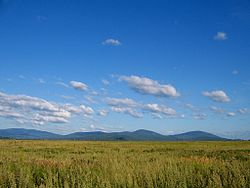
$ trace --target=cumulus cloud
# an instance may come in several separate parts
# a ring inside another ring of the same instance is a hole
[[[67,123],[73,114],[77,114],[81,115],[88,116],[94,113],[93,109],[89,107],[83,105],[79,106],[67,105],[63,105],[55,103],[50,102],[40,98],[32,97],[24,95],[10,95],[0,92],[0,116],[5,118],[9,118],[18,121],[16,122],[27,123],[42,125],[46,123]]]
[[[234,117],[236,114],[233,112],[228,112],[227,115],[229,117]]]
[[[56,116],[53,115],[53,116],[41,114],[35,114],[32,120],[32,123],[35,124],[42,125],[47,122],[54,123],[67,123],[68,121],[68,119],[64,117]]]
[[[184,108],[190,110],[195,113],[199,112],[200,110],[200,109],[192,104],[188,103],[187,103],[183,105]]]
[[[155,114],[162,114],[168,116],[174,116],[176,115],[176,111],[174,109],[167,107],[163,105],[155,104],[147,104],[143,106],[143,109],[151,112]]]
[[[138,105],[134,100],[127,98],[107,98],[107,104],[111,106],[123,106],[136,107]]]
[[[225,111],[221,108],[214,106],[210,107],[210,109],[214,112],[219,114],[223,114]]]
[[[214,40],[217,40],[222,41],[227,39],[228,38],[226,33],[224,32],[216,32],[218,33],[214,36]]]
[[[193,117],[193,119],[198,120],[204,120],[207,116],[207,114],[201,113],[197,113],[199,114],[194,114]]]
[[[81,82],[77,81],[70,81],[70,86],[77,90],[79,90],[86,91],[88,88],[89,87],[85,84]]]
[[[114,112],[120,113],[124,113],[133,116],[131,117],[139,118],[143,117],[143,115],[135,110],[135,109],[128,107],[111,107],[111,110]]]
[[[0,106],[0,117],[15,118],[19,118],[23,117],[21,114],[14,111],[9,107],[7,106]]]
[[[67,111],[74,114],[80,113],[81,111],[80,107],[69,104],[65,104],[67,105],[63,105],[63,108]]]
[[[82,112],[86,115],[92,115],[94,112],[94,110],[90,107],[84,105],[80,105],[80,108]]]
[[[161,84],[157,81],[153,80],[149,78],[136,76],[120,76],[120,80],[123,81],[127,82],[130,87],[131,88],[137,92],[142,94],[146,94],[151,95],[165,97],[176,97],[181,96],[173,86],[168,84],[164,85]]]
[[[107,103],[110,107],[111,105],[111,110],[114,112],[127,114],[132,116],[133,117],[138,118],[142,118],[140,117],[144,116],[135,109],[140,105],[133,100],[128,98],[107,98]]]
[[[238,109],[238,112],[241,114],[246,114],[247,112],[247,108],[240,108],[242,109]]]
[[[84,96],[84,97],[87,101],[89,103],[97,103],[93,98],[92,96]]]
[[[207,91],[202,93],[204,97],[205,96],[209,98],[214,101],[219,102],[224,102],[222,103],[229,102],[230,100],[230,99],[224,91],[219,90],[215,91],[207,92]]]
[[[98,113],[99,116],[107,116],[109,112],[108,111],[108,110],[101,109],[103,110],[99,110]]]
[[[195,109],[194,105],[188,103],[184,105],[184,107],[192,110]]]
[[[173,117],[177,117],[177,115],[176,111],[172,108],[168,107],[164,105],[160,105],[155,103],[151,104],[144,104],[136,102],[132,99],[126,98],[109,98],[107,99],[107,103],[110,107],[111,105],[111,110],[114,112],[129,114],[130,115],[137,118],[143,117],[143,113],[151,113],[154,118],[158,118],[159,119],[164,118],[161,116]]]
[[[121,42],[119,40],[110,38],[111,39],[107,39],[101,43],[104,45],[115,46],[120,46],[121,44]]]

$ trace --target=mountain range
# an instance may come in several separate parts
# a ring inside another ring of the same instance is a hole
[[[223,138],[210,133],[205,132],[201,131],[193,131],[180,134],[172,135],[163,135],[152,131],[146,130],[141,129],[133,132],[126,131],[122,132],[109,132],[111,133],[98,131],[90,132],[77,132],[66,135],[55,134],[49,132],[32,129],[12,128],[10,129],[0,129],[0,138],[4,139],[9,138],[9,139],[32,140],[73,140],[106,141],[225,141],[230,139]]]

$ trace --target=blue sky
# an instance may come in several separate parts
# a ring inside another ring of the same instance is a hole
[[[41,129],[64,134],[76,131],[90,131],[94,130],[113,131],[148,129],[167,134],[196,130],[201,130],[221,134],[239,135],[250,131],[250,118],[249,114],[250,104],[250,35],[250,2],[246,0],[181,1],[125,0],[114,1],[26,0],[0,0],[0,128],[20,127]]]

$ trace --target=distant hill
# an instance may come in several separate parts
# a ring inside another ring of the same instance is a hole
[[[0,138],[5,138],[18,139],[25,140],[23,139],[32,140],[79,140],[102,141],[214,141],[229,140],[206,132],[199,131],[195,131],[174,135],[170,135],[166,136],[152,131],[146,130],[139,130],[132,132],[127,131],[121,132],[112,132],[110,133],[98,131],[92,132],[76,132],[71,134],[65,135],[61,135],[48,132],[31,129],[11,128],[13,129],[0,129]]]
[[[127,131],[123,132],[114,132],[110,133],[102,132],[78,132],[67,135],[64,136],[65,139],[82,140],[102,140],[113,141],[111,140],[122,141],[169,141],[174,140],[176,139],[172,136],[167,136],[156,133],[152,131],[144,130],[136,130],[138,131],[130,132]]]
[[[0,140],[1,140],[5,139],[3,140],[9,139],[11,138],[5,137],[0,136]]]
[[[32,129],[31,129],[14,128],[10,129],[0,129],[0,137],[4,137],[18,139],[39,139],[56,139],[61,138],[61,135],[59,135],[52,133],[49,132]]]
[[[193,131],[185,133],[174,135],[174,136],[176,139],[181,141],[182,140],[187,141],[185,140],[190,141],[197,141],[195,140],[202,141],[208,141],[212,140],[210,141],[217,140],[227,140],[224,138],[220,137],[213,134],[201,131]]]

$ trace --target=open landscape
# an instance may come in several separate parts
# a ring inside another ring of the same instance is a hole
[[[206,187],[214,188],[221,187],[250,187],[250,142],[246,141],[236,142],[110,142],[88,141],[36,141],[14,140],[0,140],[0,187],[77,187],[81,188],[98,187],[139,187],[143,188],[152,187],[195,187],[199,188]]]
[[[81,0],[0,0],[0,188],[250,188],[250,26],[250,0]]]

